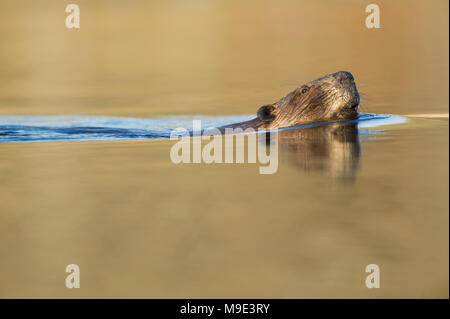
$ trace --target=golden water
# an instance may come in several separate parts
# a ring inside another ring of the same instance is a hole
[[[418,117],[405,124],[384,127],[385,133],[376,139],[363,141],[357,169],[351,182],[337,181],[331,170],[306,169],[282,154],[276,175],[260,175],[256,164],[228,165],[221,164],[173,165],[168,156],[172,141],[0,143],[0,297],[277,297],[448,297],[449,224],[448,215],[448,118],[426,119]],[[259,106],[276,100],[300,84],[337,70],[351,70],[363,95],[362,111],[393,114],[448,113],[448,1],[380,1],[382,29],[365,28],[365,1],[171,1],[76,1],[81,10],[81,29],[65,29],[65,4],[55,1],[0,0],[0,114],[37,115],[100,115],[150,117],[182,114],[233,115],[254,113]],[[69,289],[64,286],[66,264],[77,263],[81,269],[81,289]],[[374,263],[381,267],[381,289],[366,289],[365,266]]]

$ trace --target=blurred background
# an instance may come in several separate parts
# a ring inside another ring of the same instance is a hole
[[[202,0],[188,1],[176,0],[128,1],[118,0],[76,1],[81,10],[81,29],[67,29],[65,7],[69,2],[45,0],[0,0],[0,113],[29,114],[87,114],[147,117],[170,114],[254,114],[260,105],[275,101],[302,83],[339,70],[347,70],[353,73],[364,97],[363,111],[385,113],[444,112],[448,110],[448,1],[376,1],[381,10],[381,29],[367,29],[365,7],[372,2],[357,0],[338,1],[252,0]]]
[[[354,129],[341,140],[331,131],[328,144],[314,149],[322,158],[311,157],[306,147],[300,147],[312,167],[351,167],[352,181],[344,184],[325,173],[298,166],[299,157],[289,158],[280,146],[280,161],[276,175],[258,175],[258,165],[173,164],[168,156],[173,140],[12,143],[0,143],[0,297],[17,298],[129,297],[140,298],[360,298],[429,297],[448,298],[449,225],[448,212],[448,119],[414,119],[401,125],[391,125],[366,135],[361,143]],[[363,96],[362,112],[399,114],[448,112],[449,98],[449,4],[448,0],[418,1],[209,0],[163,0],[157,1],[75,0],[81,11],[81,29],[67,29],[65,8],[71,1],[0,0],[0,115],[94,115],[150,118],[169,115],[229,115],[254,114],[259,106],[273,102],[305,82],[339,70],[351,71]],[[381,289],[365,288],[365,266],[374,263],[381,268]],[[374,2],[381,7],[381,29],[366,29],[366,5]],[[65,288],[66,265],[76,263],[81,268],[81,289]]]

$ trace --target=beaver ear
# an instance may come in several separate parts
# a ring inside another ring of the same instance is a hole
[[[277,108],[272,104],[268,104],[270,105],[265,105],[259,108],[259,109],[257,112],[257,116],[259,119],[260,120],[264,122],[270,122],[274,120],[275,116],[275,112]]]

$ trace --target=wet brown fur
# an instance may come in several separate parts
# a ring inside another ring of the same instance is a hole
[[[359,96],[352,74],[343,70],[320,78],[301,86],[288,94],[275,103],[263,106],[258,110],[257,117],[251,120],[224,126],[220,129],[231,128],[240,128],[244,130],[248,128],[259,129],[267,129],[287,127],[319,122],[338,121],[356,119],[358,115],[357,109],[359,104]]]

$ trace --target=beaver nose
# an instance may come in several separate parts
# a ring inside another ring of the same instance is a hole
[[[360,98],[359,95],[356,95],[356,97],[355,95],[351,104],[348,106],[352,109],[354,109],[358,107],[360,102]]]
[[[345,71],[342,71],[335,73],[335,79],[341,83],[341,84],[346,85],[350,84],[354,82],[354,78],[352,74],[349,72]]]

